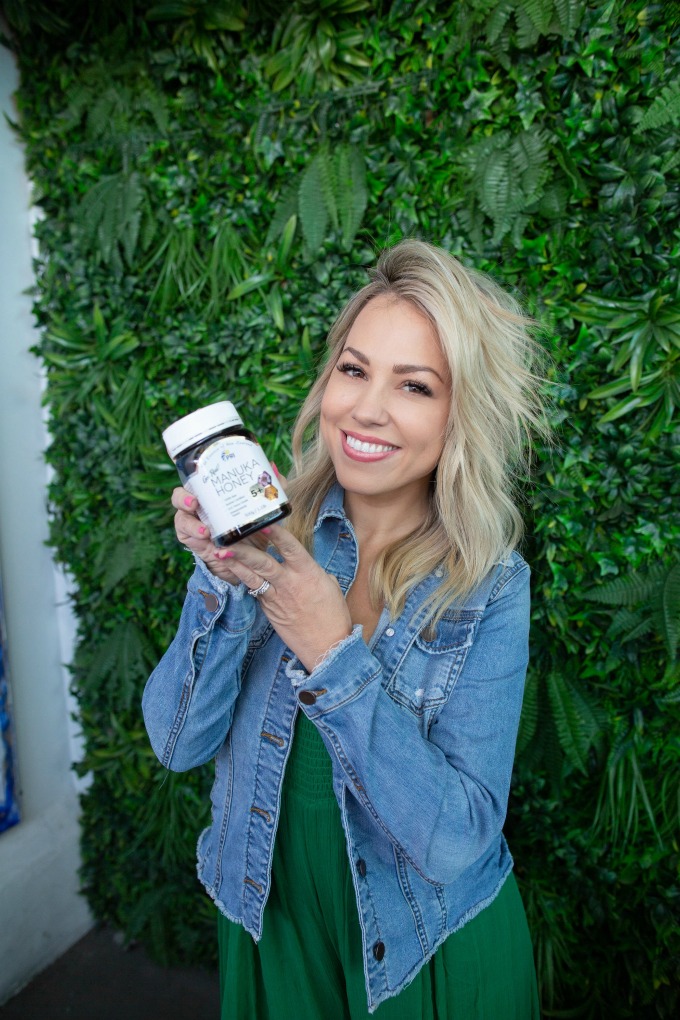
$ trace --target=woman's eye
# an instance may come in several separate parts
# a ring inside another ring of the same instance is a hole
[[[363,376],[364,372],[358,365],[351,363],[342,363],[337,366],[338,371],[353,378]]]
[[[404,387],[410,392],[417,393],[427,396],[432,396],[432,391],[429,386],[423,383],[412,380],[410,380],[404,383]]]

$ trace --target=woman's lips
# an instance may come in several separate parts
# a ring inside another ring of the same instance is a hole
[[[398,452],[399,448],[391,444],[383,443],[372,437],[364,437],[357,434],[347,433],[341,430],[343,452],[351,459],[363,462],[371,462],[383,460]]]

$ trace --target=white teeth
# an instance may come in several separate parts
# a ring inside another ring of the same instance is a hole
[[[371,453],[376,453],[389,452],[398,448],[391,445],[385,445],[363,442],[358,440],[351,436],[346,434],[346,441],[348,446],[352,449],[360,452]]]

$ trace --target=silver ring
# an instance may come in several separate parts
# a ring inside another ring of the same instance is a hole
[[[267,592],[271,586],[270,582],[267,580],[263,580],[259,587],[255,589],[248,589],[248,594],[255,598],[257,598]]]

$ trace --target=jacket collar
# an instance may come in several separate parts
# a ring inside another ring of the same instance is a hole
[[[344,510],[344,490],[338,481],[335,481],[323,499],[314,529],[315,534],[327,519],[337,519],[357,542],[352,525]],[[407,606],[413,614],[414,619],[426,614],[423,609],[423,603],[440,584],[443,574],[443,565],[438,569],[415,585],[407,599]],[[486,604],[492,584],[499,571],[497,569],[492,571],[480,583],[474,592],[470,593],[456,606],[457,610],[474,607],[483,608]],[[352,562],[351,579],[356,569],[356,561]],[[358,553],[355,546],[354,557]]]
[[[313,531],[317,531],[326,518],[335,518],[350,523],[344,511],[344,490],[337,480],[331,487],[322,502],[315,526]]]

